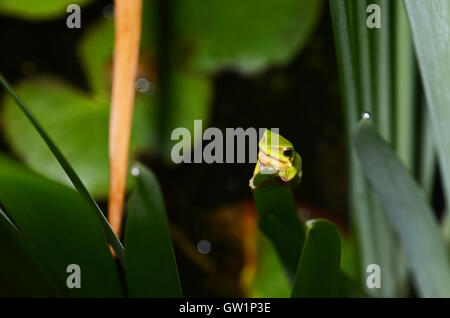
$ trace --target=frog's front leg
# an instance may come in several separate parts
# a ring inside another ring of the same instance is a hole
[[[255,176],[259,173],[260,169],[260,164],[259,160],[258,160],[255,167],[254,171],[253,176],[249,181],[249,185],[252,190],[255,190],[255,187],[253,183]]]

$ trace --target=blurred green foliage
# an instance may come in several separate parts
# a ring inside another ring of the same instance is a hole
[[[37,1],[33,0],[0,0],[0,14],[4,14],[32,20],[42,20],[59,17],[65,14],[67,6],[71,4],[77,4],[81,6],[93,1],[91,0],[41,0]]]
[[[187,66],[194,70],[213,72],[227,68],[249,73],[261,71],[272,65],[286,64],[298,51],[302,49],[318,22],[323,4],[322,0],[311,1],[307,0],[286,0],[272,1],[250,0],[245,1],[233,0],[225,1],[177,0],[172,3],[175,9],[174,23],[177,45],[188,52],[188,56],[180,58]]]

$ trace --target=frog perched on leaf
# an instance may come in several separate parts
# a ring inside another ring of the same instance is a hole
[[[258,145],[259,148],[258,159],[253,176],[249,181],[249,185],[252,190],[254,190],[262,186],[272,184],[287,184],[292,187],[294,187],[300,183],[302,176],[302,161],[301,157],[294,149],[293,144],[280,135],[270,131],[271,130],[266,130]]]

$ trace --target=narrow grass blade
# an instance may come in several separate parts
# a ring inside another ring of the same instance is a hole
[[[427,109],[423,109],[422,124],[421,140],[420,141],[421,147],[419,155],[418,179],[423,189],[424,189],[425,195],[428,201],[431,202],[433,194],[434,181],[436,173],[435,174],[436,166],[436,155],[433,134],[433,129]]]
[[[447,0],[435,0],[431,1],[415,0],[404,0],[411,28],[416,52],[430,116],[435,133],[436,141],[435,145],[437,150],[445,191],[446,200],[448,205],[450,201],[450,129],[448,124],[450,120],[450,91],[448,87],[450,80],[450,2]]]
[[[393,33],[394,37],[393,46],[393,61],[392,65],[394,69],[393,88],[393,99],[395,107],[395,138],[394,142],[396,151],[399,157],[409,169],[414,169],[414,148],[415,118],[416,108],[414,102],[415,77],[414,54],[412,41],[404,4],[401,0],[391,2],[393,14]]]
[[[391,59],[392,41],[391,19],[392,15],[389,1],[381,0],[372,1],[330,0],[330,4],[343,97],[344,113],[348,144],[351,145],[351,133],[355,128],[362,114],[366,113],[376,124],[382,136],[387,140],[391,140],[394,134],[393,123],[393,110],[391,82],[392,74],[392,63]],[[361,261],[361,281],[365,280],[365,270],[368,265],[374,263],[382,265],[385,275],[390,283],[383,284],[381,289],[365,290],[373,296],[395,297],[404,294],[398,287],[404,285],[406,271],[402,257],[391,228],[381,210],[379,203],[372,190],[363,177],[360,165],[353,148],[349,147],[350,201],[351,217],[358,242]],[[366,22],[369,15],[367,10],[371,4],[379,5],[381,12],[381,28],[368,29]]]
[[[342,93],[344,114],[344,119],[346,131],[347,143],[350,144],[351,140],[351,132],[356,125],[357,119],[361,114],[361,110],[358,105],[359,105],[358,89],[359,85],[356,75],[356,65],[354,57],[355,42],[352,29],[350,27],[352,15],[350,11],[350,1],[346,0],[330,0],[330,5],[339,71],[341,89]],[[363,178],[355,152],[352,147],[348,147],[348,160],[350,185],[349,197],[351,220],[358,241],[362,268],[371,263],[376,254],[372,231],[368,193],[365,181]]]
[[[13,98],[32,124],[54,155],[79,193],[83,196],[94,209],[103,226],[104,231],[108,241],[114,250],[120,262],[122,262],[123,254],[123,247],[120,241],[112,230],[102,212],[96,202],[90,194],[76,173],[70,165],[64,156],[49,136],[41,126],[29,109],[14,92],[4,77],[0,73],[0,84],[5,88],[9,95]]]
[[[354,135],[354,143],[365,174],[377,195],[387,216],[399,239],[415,282],[419,295],[423,297],[450,297],[450,266],[448,256],[448,252],[443,239],[440,234],[440,229],[431,209],[427,204],[423,193],[392,149],[379,135],[369,123],[363,121],[359,125]]]
[[[175,258],[165,208],[163,198],[156,178],[144,165],[138,165],[133,169],[138,169],[139,173],[130,199],[125,231],[125,251],[124,255],[125,267],[125,274],[128,290],[129,297],[158,297],[177,298],[182,296],[181,287]]]
[[[339,234],[335,226],[330,221],[318,219],[312,220],[306,222],[306,238],[299,262],[295,279],[292,290],[291,297],[300,298],[306,297],[310,298],[315,297],[336,297],[338,293],[340,276],[340,239]]]

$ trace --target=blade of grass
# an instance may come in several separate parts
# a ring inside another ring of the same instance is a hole
[[[0,83],[14,100],[26,116],[52,152],[78,192],[82,195],[93,208],[101,222],[108,242],[112,247],[120,262],[122,262],[123,256],[123,247],[120,241],[112,230],[103,214],[101,210],[82,182],[65,157],[39,123],[30,110],[15,93],[1,73],[0,76]]]
[[[394,36],[395,40],[393,45],[394,53],[393,62],[394,72],[393,85],[395,112],[395,146],[397,154],[409,169],[413,169],[414,165],[414,153],[413,148],[414,144],[415,120],[414,93],[415,74],[413,49],[410,31],[404,5],[402,1],[392,1],[394,15],[393,20]]]
[[[447,249],[440,233],[439,227],[431,209],[427,204],[422,191],[394,152],[369,123],[362,121],[354,134],[354,143],[365,174],[378,196],[387,216],[394,228],[402,246],[414,279],[419,295],[423,297],[450,297],[450,267]]]
[[[342,87],[348,143],[350,145],[351,132],[354,128],[363,112],[367,112],[376,124],[383,136],[387,139],[392,138],[392,97],[390,81],[391,73],[390,38],[391,40],[389,3],[383,0],[371,1],[330,0],[332,18]],[[361,257],[361,280],[365,279],[365,269],[369,264],[376,263],[381,265],[389,283],[383,284],[380,290],[367,290],[371,295],[389,297],[397,296],[403,293],[403,288],[397,288],[404,285],[397,282],[406,280],[406,270],[394,236],[391,228],[383,214],[378,201],[362,176],[360,167],[351,148],[349,157],[351,197],[351,214],[358,240]],[[381,28],[369,29],[366,24],[368,4],[379,4],[381,9]]]
[[[431,1],[413,0],[405,0],[404,2],[406,7],[419,66],[420,71],[427,101],[428,109],[434,131],[435,143],[442,175],[447,206],[450,201],[450,132],[448,124],[450,120],[450,91],[447,86],[450,81],[450,31],[449,23],[450,19],[450,2],[446,0],[435,0]],[[445,219],[450,220],[449,216]]]
[[[381,135],[387,140],[392,140],[392,107],[391,68],[391,61],[389,53],[391,49],[390,40],[391,42],[391,30],[390,26],[391,14],[391,10],[389,10],[389,0],[370,1],[380,6],[381,10],[381,28],[368,29],[371,39],[371,50],[372,78],[374,94],[374,122],[376,122]]]
[[[373,89],[372,84],[377,84],[377,88],[381,91],[385,86],[381,87],[381,79],[385,74],[372,76],[371,72],[381,67],[381,73],[389,67],[381,62],[387,63],[387,57],[379,58],[370,54],[368,35],[366,24],[366,1],[332,0],[330,2],[340,75],[341,79],[348,144],[351,145],[351,132],[355,127],[362,112],[375,112],[378,123],[386,129],[385,136],[389,135],[389,122],[381,124],[381,120],[390,120],[386,110],[391,105],[379,105],[376,110],[372,104],[371,96],[375,96],[379,102],[389,102],[388,96]],[[395,241],[377,202],[362,175],[360,166],[353,149],[349,146],[350,188],[351,215],[354,229],[358,239],[361,262],[361,282],[365,281],[365,268],[370,264],[375,263],[382,264],[387,276],[393,279],[397,274],[392,265],[397,257],[394,252],[395,248]],[[369,294],[374,295],[395,296],[395,291],[392,284],[384,284],[382,290],[366,290]],[[382,40],[387,47],[386,34],[371,34],[373,45],[379,45]],[[378,116],[379,108],[384,108],[385,113],[383,117]],[[382,52],[385,56],[388,52]]]
[[[357,119],[360,115],[358,91],[359,83],[356,76],[355,52],[353,29],[350,27],[352,18],[350,7],[350,1],[330,0],[330,5],[339,71],[340,82],[343,101],[344,118],[346,131],[347,143],[350,144],[351,140],[351,133],[357,124]],[[368,194],[366,184],[363,178],[355,152],[352,147],[348,147],[348,162],[350,178],[350,186],[349,197],[351,218],[358,242],[362,268],[370,264],[375,257],[375,248],[372,230]]]
[[[419,170],[419,174],[418,178],[421,185],[424,190],[426,198],[430,202],[432,198],[436,166],[436,155],[435,151],[433,133],[432,129],[433,129],[425,103],[424,102],[422,122],[421,146],[421,150],[419,154],[419,158],[420,165]]]

